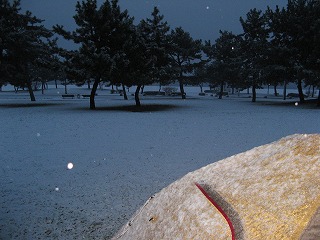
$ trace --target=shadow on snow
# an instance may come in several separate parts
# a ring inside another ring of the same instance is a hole
[[[131,105],[114,106],[102,107],[95,107],[97,108],[92,111],[114,111],[133,112],[155,112],[171,110],[171,109],[178,108],[177,106],[168,104],[145,104],[147,105],[142,105],[138,107],[139,106]],[[93,110],[89,109],[87,110],[91,110],[91,111]]]
[[[0,108],[26,108],[39,107],[56,106],[63,105],[65,104],[49,103],[5,103],[7,104],[4,103],[0,104]]]

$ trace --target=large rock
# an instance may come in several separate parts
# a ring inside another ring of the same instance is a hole
[[[190,173],[167,187],[148,200],[145,204],[119,232],[113,239],[135,239],[139,240],[156,239],[231,239],[231,229],[222,211],[229,218],[234,230],[233,234],[237,240],[242,239],[320,239],[319,219],[320,215],[320,134],[311,135],[293,135],[267,145],[261,146],[212,164]],[[195,182],[199,183],[211,199],[217,204],[217,209],[196,186]]]

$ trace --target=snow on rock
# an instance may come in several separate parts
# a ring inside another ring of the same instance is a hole
[[[220,212],[212,205],[195,185],[195,181],[203,186],[212,199],[216,201],[229,217],[235,229],[236,239],[298,239],[302,236],[306,239],[316,239],[308,237],[308,228],[312,227],[311,220],[320,206],[320,134],[296,134],[281,139],[273,143],[261,146],[214,163],[186,175],[179,180],[173,183],[149,199],[122,229],[115,235],[114,239],[231,239],[231,231],[226,220]],[[317,233],[313,232],[319,238],[319,228]]]

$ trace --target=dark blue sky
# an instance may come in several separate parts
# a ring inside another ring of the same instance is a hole
[[[236,34],[241,33],[242,29],[239,20],[240,16],[244,17],[250,9],[255,8],[265,10],[267,6],[274,8],[277,4],[281,7],[285,7],[288,0],[119,0],[121,10],[128,9],[130,16],[134,16],[137,24],[142,19],[150,16],[154,6],[158,6],[160,13],[164,15],[165,19],[169,24],[173,28],[180,26],[186,31],[190,32],[191,36],[195,39],[209,40],[214,41],[219,35],[219,29],[231,31]],[[38,17],[45,20],[44,24],[48,27],[57,24],[64,25],[67,30],[73,30],[75,26],[72,16],[75,14],[75,7],[77,0],[21,0],[22,10],[29,10]],[[104,0],[98,0],[100,5]]]

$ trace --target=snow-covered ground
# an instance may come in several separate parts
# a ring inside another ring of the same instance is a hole
[[[112,95],[106,90],[99,90],[96,99],[97,112],[89,110],[89,99],[62,99],[63,89],[56,89],[51,86],[43,96],[40,91],[36,93],[37,103],[31,103],[27,93],[0,92],[1,135],[0,150],[0,239],[109,239],[150,196],[189,172],[224,158],[295,133],[320,133],[320,111],[312,106],[295,105],[295,99],[284,101],[279,98],[262,98],[266,95],[262,92],[256,103],[252,103],[245,93],[220,100],[210,96],[198,96],[200,88],[186,88],[188,100],[182,100],[178,97],[141,97],[142,104],[150,106],[142,112],[132,112],[122,106],[134,105],[133,96],[127,102],[118,95]],[[84,88],[70,88],[68,93],[75,94],[90,93]],[[73,169],[68,169],[68,163],[73,163]]]

